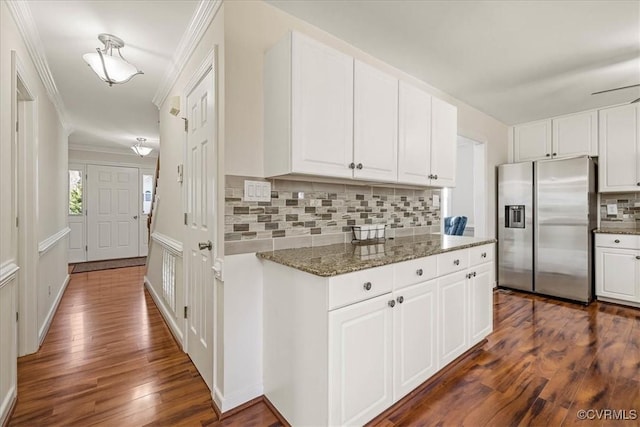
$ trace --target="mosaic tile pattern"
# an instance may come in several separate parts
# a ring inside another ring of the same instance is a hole
[[[273,239],[297,236],[312,236],[351,233],[351,226],[366,224],[388,224],[390,230],[419,227],[427,232],[440,232],[440,208],[433,206],[433,194],[441,195],[439,189],[418,190],[398,189],[383,187],[331,184],[302,181],[271,180],[272,185],[271,202],[243,202],[243,184],[245,177],[227,176],[225,184],[225,241],[230,242],[256,239]]]
[[[640,192],[635,192],[631,193],[600,193],[600,217],[601,219],[600,228],[627,228],[636,229],[640,219]],[[611,215],[607,213],[607,204],[616,204],[618,210],[617,214]]]

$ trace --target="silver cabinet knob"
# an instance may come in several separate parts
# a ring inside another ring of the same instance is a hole
[[[483,258],[486,258],[487,257],[487,253],[485,252],[481,254],[482,259]]]
[[[454,265],[458,265],[460,264],[460,260],[458,259],[457,259],[453,261]]]
[[[640,186],[640,182],[637,182],[637,186]]]
[[[356,168],[360,170],[363,169],[363,165],[362,163],[358,163],[356,167]]]
[[[547,152],[546,157],[550,157],[551,156],[549,152],[548,154]]]
[[[396,305],[396,301],[394,300],[390,300],[388,303],[389,307],[393,308]]]
[[[438,175],[436,174],[434,175],[434,179],[438,180],[436,179],[438,179]]]
[[[467,273],[469,274],[466,274],[466,278],[469,279],[472,277],[471,273]]]
[[[620,243],[620,240],[619,239],[615,239],[614,242],[616,243]]]
[[[347,166],[351,169],[355,169],[355,163],[352,162]]]
[[[404,299],[404,297],[403,296],[399,296],[397,299],[397,302],[401,304],[403,303]]]
[[[365,282],[363,286],[364,290],[368,291],[371,290],[372,286],[372,283],[370,282]]]
[[[639,260],[640,260],[640,256],[636,256],[635,258]]]
[[[423,274],[423,269],[418,269],[416,272],[416,273],[418,276],[422,276]]]
[[[210,251],[212,250],[212,242],[210,241],[206,241],[208,242],[199,242],[198,244],[199,250],[203,250],[206,249]]]
[[[476,277],[476,272],[471,273],[473,274],[473,277]]]
[[[551,155],[556,156],[557,156],[557,153],[554,153]]]
[[[136,215],[132,217],[134,218],[132,219],[137,220],[138,219],[138,215]]]

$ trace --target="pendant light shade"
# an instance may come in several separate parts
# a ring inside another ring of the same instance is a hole
[[[152,148],[144,146],[143,145],[144,142],[146,142],[146,138],[142,138],[140,137],[135,139],[138,141],[136,144],[132,145],[131,149],[138,155],[141,157],[143,157],[149,154],[152,150]]]
[[[124,44],[123,40],[115,36],[108,34],[101,34],[97,37],[104,45],[104,49],[96,48],[96,53],[88,53],[83,55],[84,60],[98,76],[102,80],[110,85],[126,83],[137,74],[144,74],[133,65],[124,59],[120,51]],[[113,53],[115,48],[117,55]]]

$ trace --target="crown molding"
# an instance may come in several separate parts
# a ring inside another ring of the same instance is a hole
[[[198,44],[201,40],[210,24],[216,15],[224,0],[201,0],[185,32],[182,37],[174,54],[170,65],[166,71],[152,101],[159,109],[161,107],[195,49]]]
[[[61,123],[67,132],[71,132],[72,129],[68,121],[66,111],[60,94],[58,90],[50,69],[45,53],[40,35],[28,5],[28,1],[10,0],[4,0],[10,11],[26,46],[30,57],[47,92],[47,93],[57,112]]]

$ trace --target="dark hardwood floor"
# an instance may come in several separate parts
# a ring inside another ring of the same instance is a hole
[[[640,310],[598,302],[587,307],[537,296],[499,290],[494,295],[494,331],[483,346],[375,424],[379,426],[445,426],[454,425],[479,426],[554,426],[580,424],[591,426],[640,426]],[[128,426],[151,425],[275,426],[281,425],[266,405],[260,402],[222,420],[218,420],[207,388],[189,359],[177,346],[151,299],[142,286],[143,266],[123,269],[74,274],[46,339],[39,353],[19,359],[18,400],[10,425],[107,425]],[[580,421],[578,410],[625,410],[628,419],[637,414],[636,420],[599,419]]]

